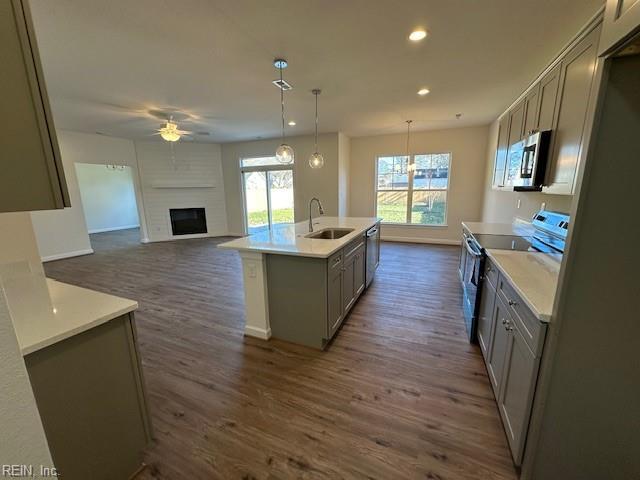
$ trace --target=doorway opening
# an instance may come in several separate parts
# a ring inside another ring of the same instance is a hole
[[[134,184],[134,179],[131,167],[120,165],[116,167],[99,164],[76,163],[75,167],[85,221],[90,240],[93,244],[95,238],[92,234],[127,230],[129,232],[121,232],[128,238],[134,236],[140,241],[140,222]]]
[[[253,234],[262,231],[275,228],[280,225],[294,223],[294,198],[293,165],[284,165],[278,162],[275,157],[255,157],[240,159],[240,167],[243,190],[246,233]]]

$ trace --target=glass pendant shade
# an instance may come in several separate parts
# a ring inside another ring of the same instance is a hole
[[[309,160],[309,164],[311,168],[316,168],[314,169],[321,168],[324,164],[324,159],[322,154],[318,152],[314,152],[310,157]]]
[[[276,158],[280,163],[285,164],[290,164],[294,162],[294,151],[292,147],[288,145],[283,143],[277,148],[276,153]]]

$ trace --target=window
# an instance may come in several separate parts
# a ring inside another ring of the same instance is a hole
[[[435,154],[416,154],[409,157],[405,156],[382,156],[377,158],[376,212],[377,216],[382,218],[384,223],[427,225],[446,225],[447,196],[451,158],[451,153],[437,153]]]
[[[254,157],[240,159],[240,168],[242,179],[245,213],[246,233],[253,234],[263,230],[271,229],[278,225],[294,223],[293,165],[284,165],[278,162],[275,157]]]

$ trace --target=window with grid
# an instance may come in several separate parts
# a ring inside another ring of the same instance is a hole
[[[377,158],[376,212],[377,216],[383,219],[383,223],[426,225],[446,225],[447,197],[450,175],[451,153],[436,153],[434,154],[417,154],[409,156],[382,156]]]

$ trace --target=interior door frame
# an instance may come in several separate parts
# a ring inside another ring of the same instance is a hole
[[[261,166],[247,167],[242,166],[242,159],[269,157],[269,155],[258,155],[249,157],[243,157],[239,159],[240,184],[242,199],[244,234],[249,235],[247,202],[246,196],[245,173],[258,172],[264,172],[266,185],[267,199],[268,230],[271,230],[273,225],[271,207],[271,194],[268,181],[269,179],[269,172],[278,171],[291,171],[292,175],[292,182],[294,190],[294,216],[295,214],[295,176],[293,164],[278,164]]]

